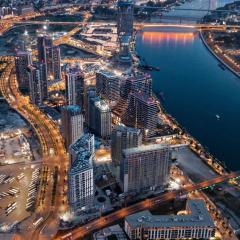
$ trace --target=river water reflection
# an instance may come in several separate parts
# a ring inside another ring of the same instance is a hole
[[[197,31],[187,29],[165,28],[158,28],[139,33],[136,39],[136,48],[139,55],[143,57],[148,64],[160,67],[160,72],[152,72],[153,82],[153,88],[155,92],[163,92],[165,100],[163,104],[167,111],[184,127],[205,146],[219,159],[226,162],[227,166],[235,170],[240,169],[239,148],[240,124],[240,79],[226,69],[219,68],[218,62],[209,52],[205,47],[202,42]],[[219,115],[220,119],[216,116]]]

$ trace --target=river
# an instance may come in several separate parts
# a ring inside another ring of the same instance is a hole
[[[239,125],[240,121],[240,80],[232,73],[226,69],[224,70],[218,66],[218,61],[211,55],[202,42],[197,31],[187,29],[165,28],[158,29],[143,32],[137,35],[136,42],[136,49],[139,55],[145,58],[146,62],[151,65],[160,67],[160,72],[152,72],[153,84],[153,90],[156,92],[164,92],[165,101],[162,103],[165,109],[191,134],[199,140],[202,144],[208,148],[210,152],[220,160],[225,162],[229,168],[235,170],[240,169],[239,151],[238,150],[239,145],[240,129]],[[215,116],[220,115],[220,120]]]

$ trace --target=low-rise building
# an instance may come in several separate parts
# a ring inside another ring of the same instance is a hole
[[[209,239],[215,236],[215,226],[213,221],[207,209],[204,201],[200,199],[193,199],[187,201],[186,212],[188,213],[185,215],[152,215],[148,210],[139,212],[126,217],[125,220],[125,231],[130,239],[133,240],[173,239]]]
[[[93,239],[96,240],[107,240],[111,239],[118,240],[127,240],[127,237],[123,230],[120,226],[121,225],[115,225],[107,227],[93,234]]]

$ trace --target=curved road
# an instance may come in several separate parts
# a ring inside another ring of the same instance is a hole
[[[12,108],[14,109],[28,121],[31,125],[35,131],[39,138],[41,145],[43,156],[43,164],[52,167],[58,167],[58,171],[57,188],[55,198],[55,205],[46,205],[45,208],[37,209],[36,212],[45,218],[43,222],[33,231],[29,239],[39,239],[40,232],[47,222],[49,223],[49,212],[51,211],[56,219],[58,218],[57,214],[61,211],[62,212],[66,211],[66,207],[61,203],[64,198],[63,191],[64,185],[65,171],[68,166],[68,160],[63,142],[58,126],[50,119],[37,107],[29,102],[29,98],[22,96],[18,90],[16,78],[15,73],[15,65],[13,57],[0,57],[0,61],[7,62],[7,66],[1,76],[0,81],[0,89],[4,97]],[[54,220],[54,219],[51,215],[51,219]],[[25,238],[23,235],[22,239]],[[19,236],[18,239],[21,239]]]

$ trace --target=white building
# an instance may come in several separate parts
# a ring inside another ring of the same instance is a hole
[[[71,211],[74,212],[91,208],[93,206],[94,194],[94,185],[93,166],[92,164],[95,156],[94,147],[94,135],[90,134],[84,134],[73,144],[70,147],[71,166],[68,173],[68,189],[69,203]]]
[[[112,123],[111,110],[108,105],[104,100],[100,100],[95,102],[95,122],[96,120],[95,129],[96,133],[103,138],[109,138],[111,134],[112,128]]]
[[[142,211],[135,214],[130,215],[125,218],[125,231],[131,240],[135,240],[174,239],[209,239],[215,236],[215,226],[213,221],[207,209],[203,200],[199,199],[192,200],[187,200],[187,215],[153,215],[148,211]]]
[[[93,96],[93,97],[89,99],[88,111],[89,115],[88,120],[90,129],[100,137],[105,139],[110,138],[111,133],[112,129],[112,121],[111,110],[109,106],[105,100],[103,100],[99,97]]]

